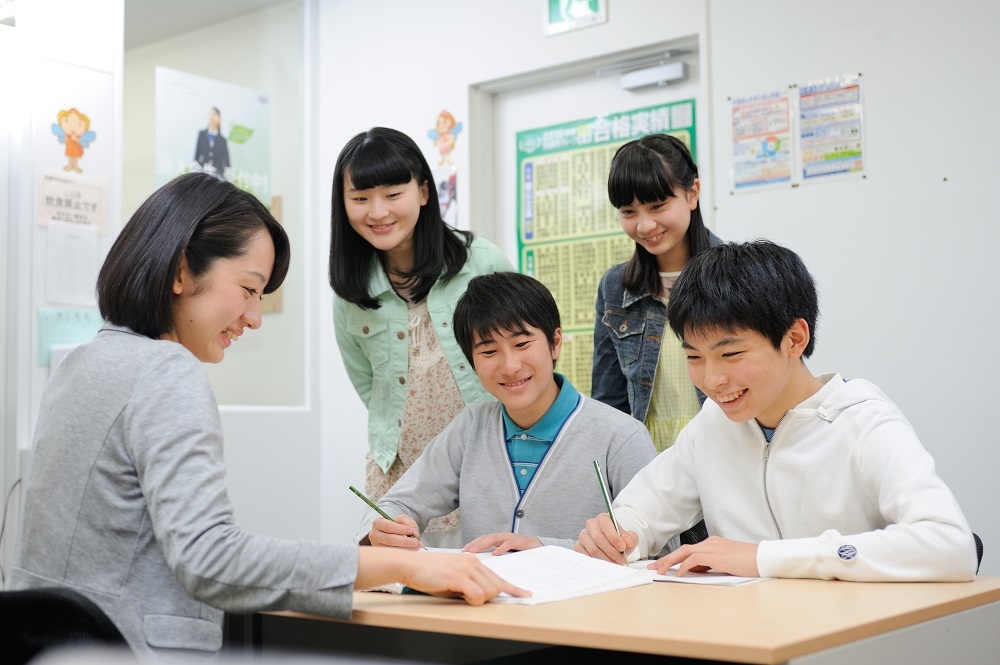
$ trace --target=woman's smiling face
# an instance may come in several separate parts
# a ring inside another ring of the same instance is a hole
[[[217,259],[206,273],[196,280],[183,257],[174,282],[173,329],[162,338],[180,343],[202,362],[217,363],[223,359],[225,350],[248,328],[255,329],[261,326],[261,299],[271,274],[275,259],[274,246],[269,234],[263,229],[252,237],[243,256]]]

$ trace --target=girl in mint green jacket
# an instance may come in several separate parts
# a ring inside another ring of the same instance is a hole
[[[419,456],[429,440],[438,434],[467,404],[494,399],[482,387],[455,340],[451,328],[453,309],[469,280],[477,275],[514,269],[504,254],[489,241],[450,227],[443,221],[430,167],[416,144],[408,136],[390,128],[375,127],[352,138],[340,152],[333,176],[329,276],[335,294],[334,320],[337,343],[350,380],[368,410],[369,451],[366,457],[366,494],[377,501]],[[460,546],[457,511],[431,521],[423,535],[427,545]]]

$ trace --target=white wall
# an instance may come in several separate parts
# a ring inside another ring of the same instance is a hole
[[[0,202],[0,218],[6,238],[3,246],[3,299],[4,384],[3,453],[3,498],[7,497],[26,465],[33,429],[49,367],[38,366],[38,308],[50,305],[46,285],[48,230],[37,225],[39,184],[44,174],[60,167],[65,160],[49,129],[54,120],[53,96],[63,94],[73,99],[68,105],[85,103],[99,135],[81,162],[88,176],[106,183],[110,196],[108,207],[110,233],[98,237],[97,252],[106,252],[117,229],[121,175],[121,81],[124,8],[122,0],[110,0],[81,13],[73,0],[36,0],[18,4],[15,28],[4,27],[4,74],[2,131],[5,135],[4,165],[0,172],[10,177],[4,188],[6,195]],[[7,508],[3,555],[4,571],[10,570],[20,511],[20,491],[15,491]],[[65,89],[67,81],[86,81],[87,90]],[[60,165],[53,168],[53,157]]]
[[[261,329],[240,339],[227,353],[226,363],[205,366],[220,404],[293,406],[303,404],[305,386],[304,369],[303,293],[304,265],[300,249],[305,248],[302,199],[303,93],[302,12],[301,0],[290,0],[265,9],[125,52],[124,84],[125,90],[123,164],[123,224],[154,189],[155,67],[162,66],[264,92],[270,96],[271,119],[271,192],[282,197],[283,225],[289,234],[295,254],[282,291],[282,311],[264,314]]]

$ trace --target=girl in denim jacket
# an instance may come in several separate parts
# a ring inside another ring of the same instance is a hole
[[[683,142],[671,135],[652,134],[622,145],[612,160],[608,184],[610,203],[617,209],[623,230],[637,245],[630,261],[610,268],[601,279],[596,300],[592,397],[633,415],[648,426],[658,452],[671,446],[681,428],[696,414],[705,398],[693,385],[687,373],[685,355],[678,340],[666,328],[666,305],[674,280],[691,257],[720,241],[704,227],[699,203],[700,183],[696,166]]]
[[[335,294],[334,317],[336,339],[349,378],[367,408],[369,448],[366,458],[366,495],[377,501],[418,457],[426,446],[468,403],[492,401],[456,342],[450,325],[455,305],[471,278],[480,274],[514,270],[504,253],[486,240],[452,228],[443,221],[430,167],[413,139],[393,129],[375,127],[352,138],[340,152],[333,176],[329,276]],[[423,534],[425,544],[443,547],[461,547],[457,511],[431,521]]]

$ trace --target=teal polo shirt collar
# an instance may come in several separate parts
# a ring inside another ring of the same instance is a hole
[[[550,442],[554,441],[567,419],[576,407],[580,399],[580,394],[570,382],[561,373],[554,373],[554,379],[560,388],[557,398],[540,420],[534,425],[526,430],[519,427],[509,416],[505,406],[501,408],[504,427],[505,441],[516,435],[525,434],[527,438]]]

